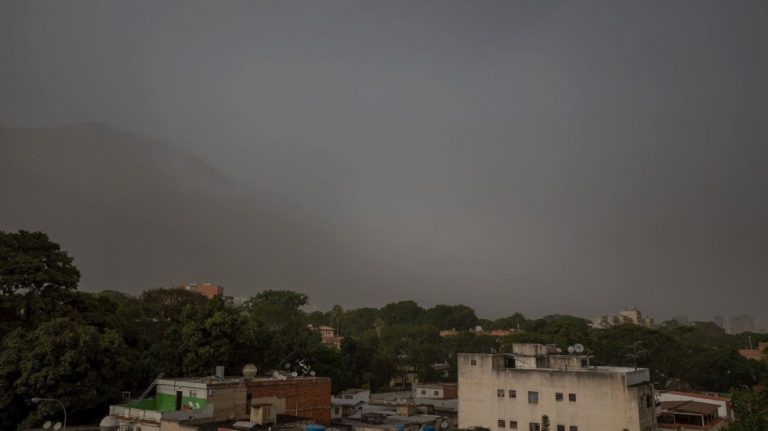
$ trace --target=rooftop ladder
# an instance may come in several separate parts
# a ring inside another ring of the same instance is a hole
[[[142,401],[151,391],[157,384],[158,382],[164,375],[165,374],[161,373],[156,378],[146,389],[136,401]]]

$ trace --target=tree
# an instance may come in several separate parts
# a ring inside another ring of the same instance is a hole
[[[127,347],[119,333],[112,330],[101,332],[92,326],[78,324],[71,319],[60,318],[42,324],[34,331],[18,329],[4,340],[0,352],[0,411],[8,412],[7,416],[0,416],[0,429],[12,429],[36,407],[27,401],[33,397],[56,398],[66,405],[69,412],[76,416],[81,412],[104,406],[119,399],[120,392],[134,368],[135,356]]]
[[[762,385],[751,388],[744,387],[734,391],[732,395],[732,404],[737,420],[734,424],[727,428],[730,431],[761,431],[768,430],[768,389]]]
[[[282,291],[266,290],[252,297],[243,304],[242,309],[249,313],[252,317],[260,321],[273,331],[280,330],[290,323],[295,323],[295,319],[299,319],[303,316],[300,308],[308,303],[308,298],[305,294],[289,291]]]
[[[73,259],[44,233],[40,232],[30,232],[22,230],[17,233],[7,233],[0,230],[0,295],[11,295],[19,293],[28,293],[39,294],[47,291],[76,289],[80,276],[80,272],[73,264]]]
[[[441,304],[429,309],[424,312],[422,319],[423,323],[435,326],[439,329],[449,329],[453,328],[461,330],[467,330],[476,326],[478,321],[475,311],[470,307],[463,305],[457,305],[453,306]]]
[[[178,288],[158,288],[146,290],[140,295],[140,300],[147,305],[156,309],[157,315],[155,317],[165,320],[177,320],[186,306],[202,306],[208,302],[208,298],[199,293]]]
[[[548,416],[547,415],[543,415],[541,419],[541,431],[549,431],[550,429],[550,420]]]
[[[381,309],[381,314],[384,321],[389,325],[406,324],[416,324],[421,318],[425,310],[412,300],[389,303]]]

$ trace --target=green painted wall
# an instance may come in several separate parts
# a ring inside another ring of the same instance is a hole
[[[176,395],[157,393],[155,400],[156,400],[154,410],[162,412],[168,411],[172,411],[176,410]],[[206,399],[183,396],[182,399],[182,409],[187,406],[190,401],[194,403],[198,403],[201,409],[206,406]]]
[[[133,402],[126,405],[128,407],[146,410],[155,410],[155,399],[151,398],[145,398],[144,400],[138,401]]]

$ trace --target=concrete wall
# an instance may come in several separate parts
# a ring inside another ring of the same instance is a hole
[[[306,378],[279,380],[254,381],[249,383],[247,390],[253,399],[269,397],[275,397],[285,400],[285,414],[310,418],[316,423],[330,426],[331,394],[331,379],[322,377]]]
[[[543,414],[550,418],[550,430],[555,431],[558,424],[565,426],[566,431],[572,426],[577,426],[579,431],[651,431],[655,429],[655,405],[652,386],[648,384],[627,387],[624,373],[597,371],[562,371],[542,369],[493,369],[493,355],[473,354],[460,354],[458,359],[459,427],[464,428],[479,426],[495,430],[509,430],[509,421],[516,421],[518,430],[527,431],[531,422],[540,423]],[[538,404],[529,404],[528,391],[538,392]],[[556,392],[563,393],[563,401],[556,401]],[[509,398],[510,389],[516,390],[516,398]],[[571,393],[576,394],[576,402],[568,401]],[[498,427],[498,420],[505,420],[505,428]],[[504,397],[498,397],[497,390],[503,390]],[[646,403],[650,395],[650,408]],[[473,359],[477,365],[471,365]]]
[[[245,384],[240,383],[229,385],[213,385],[209,386],[210,392],[207,402],[214,405],[214,412],[213,417],[217,420],[228,420],[231,418],[237,420],[248,420],[249,417],[246,404],[247,398],[247,389]]]

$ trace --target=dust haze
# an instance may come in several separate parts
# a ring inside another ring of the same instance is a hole
[[[587,316],[633,305],[660,320],[680,312],[705,320],[715,314],[748,312],[765,322],[768,278],[768,6],[765,2],[385,2],[3,1],[0,14],[0,230],[43,229],[75,257],[85,290],[118,289],[136,293],[150,287],[193,281],[221,283],[230,295],[245,296],[270,287],[308,292],[315,307],[381,305],[392,300],[414,299],[425,305],[459,302],[475,307],[482,316],[565,313]]]

